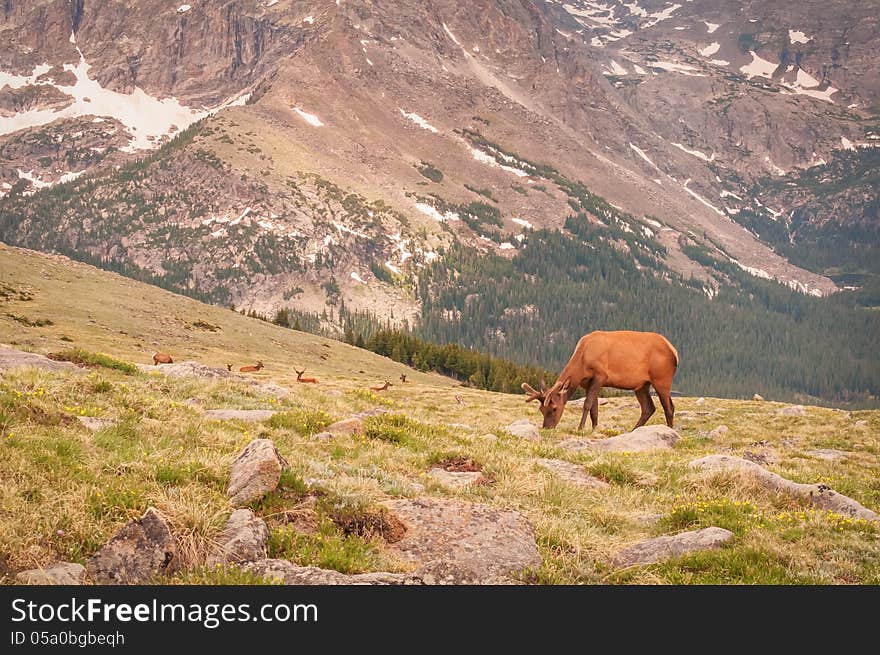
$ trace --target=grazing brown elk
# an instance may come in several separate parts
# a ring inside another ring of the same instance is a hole
[[[264,368],[264,364],[259,360],[255,366],[244,366],[239,369],[242,373],[252,372],[256,372]]]
[[[374,391],[384,391],[393,386],[389,381],[385,381],[383,385],[377,386],[370,386],[370,389]]]
[[[522,386],[527,395],[526,402],[539,399],[544,429],[557,427],[569,397],[579,387],[584,387],[586,394],[579,429],[583,429],[588,411],[594,430],[598,420],[598,396],[603,387],[633,390],[641,406],[641,415],[635,427],[643,426],[656,410],[650,392],[651,385],[656,390],[664,411],[667,425],[673,427],[674,405],[670,394],[673,378],[679,362],[678,352],[666,338],[657,333],[626,331],[597,331],[581,337],[570,360],[552,387],[548,389],[541,380],[541,391],[537,391],[524,382]]]
[[[401,373],[400,378],[401,383],[405,383],[407,382],[406,378],[407,376],[406,374],[402,374]]]
[[[153,361],[155,366],[158,366],[160,364],[172,364],[173,360],[171,356],[166,353],[158,352],[153,355]]]
[[[319,381],[315,378],[311,377],[303,377],[305,370],[301,371],[294,369],[297,373],[297,382],[301,383],[305,383],[318,384]]]

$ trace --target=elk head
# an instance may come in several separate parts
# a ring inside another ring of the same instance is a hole
[[[555,428],[560,421],[567,401],[570,394],[570,380],[563,383],[558,382],[548,389],[542,379],[540,383],[541,391],[536,390],[526,383],[521,384],[527,396],[526,401],[539,400],[539,408],[543,416],[543,428]]]

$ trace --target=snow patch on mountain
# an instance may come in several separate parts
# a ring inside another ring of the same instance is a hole
[[[317,127],[321,127],[325,124],[314,114],[307,112],[302,109],[298,107],[294,107],[294,111],[307,123],[312,126]]]
[[[72,98],[71,104],[57,111],[50,109],[32,109],[0,120],[0,136],[24,129],[46,125],[57,120],[91,115],[114,118],[123,124],[131,136],[130,144],[121,149],[127,152],[156,148],[164,137],[185,129],[195,122],[222,109],[238,104],[244,104],[249,96],[234,98],[212,109],[195,110],[183,105],[175,98],[160,99],[148,94],[137,86],[131,94],[124,94],[104,88],[100,83],[89,76],[90,65],[86,61],[81,51],[77,50],[81,58],[77,64],[64,64],[64,70],[73,73],[76,82],[70,86],[56,84],[50,81],[36,81],[39,77],[52,68],[46,64],[38,65],[30,76],[15,76],[0,72],[0,82],[6,81],[12,86],[46,85],[54,87]]]
[[[792,45],[800,43],[801,44],[805,44],[812,40],[812,37],[808,37],[804,32],[797,30],[789,30],[788,33],[790,41]]]
[[[704,153],[698,150],[688,148],[680,143],[671,143],[671,145],[683,151],[704,161],[709,162],[714,161],[715,157],[714,153],[708,156]]]
[[[439,133],[438,129],[427,122],[424,118],[413,112],[408,114],[403,108],[399,108],[399,110],[403,116],[420,127],[433,133]]]
[[[691,181],[691,178],[688,178],[683,184],[684,190],[693,197],[707,207],[711,209],[716,213],[722,216],[726,216],[723,211],[712,204],[707,200],[688,187],[688,185]]]
[[[699,54],[705,57],[709,57],[717,53],[720,49],[720,42],[714,42],[710,44],[699,50]]]

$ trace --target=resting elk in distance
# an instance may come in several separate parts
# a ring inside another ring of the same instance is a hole
[[[388,389],[392,386],[392,385],[393,384],[386,380],[383,385],[375,386],[370,386],[370,389],[374,391],[384,391]]]
[[[158,366],[160,364],[172,364],[173,360],[171,356],[166,353],[158,352],[153,355],[153,361],[155,366]]]
[[[584,387],[586,394],[579,429],[583,429],[588,412],[594,429],[598,420],[598,396],[603,387],[633,390],[641,406],[641,415],[635,427],[643,426],[656,410],[649,388],[654,386],[664,411],[667,425],[673,427],[674,405],[670,394],[673,380],[679,361],[678,352],[666,338],[657,333],[628,331],[595,331],[580,339],[572,356],[555,383],[548,390],[542,380],[540,392],[523,382],[522,387],[527,394],[526,402],[538,400],[543,419],[543,428],[555,428],[560,421],[567,401],[578,387]]]
[[[294,369],[297,374],[297,382],[301,383],[305,383],[318,384],[318,379],[311,377],[303,377],[305,370],[301,371]]]
[[[244,366],[239,369],[242,373],[251,372],[255,372],[261,370],[264,366],[262,362],[259,360],[255,366]]]

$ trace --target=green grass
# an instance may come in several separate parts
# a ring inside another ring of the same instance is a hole
[[[61,351],[53,354],[53,358],[59,361],[64,361],[71,362],[78,365],[89,367],[99,367],[117,370],[127,373],[135,373],[138,369],[132,364],[102,353],[94,353],[78,348],[74,348]]]
[[[300,565],[330,569],[344,573],[361,573],[377,569],[384,561],[377,539],[345,534],[329,517],[323,517],[319,523],[315,534],[304,534],[289,526],[280,527],[270,532],[269,549],[269,557],[288,559]]]
[[[875,511],[880,507],[880,412],[807,407],[807,417],[779,416],[780,403],[677,397],[676,428],[683,438],[673,450],[644,453],[574,453],[558,448],[560,440],[575,434],[580,412],[567,409],[557,430],[543,431],[538,442],[512,437],[504,428],[519,417],[539,422],[539,413],[519,396],[468,389],[440,376],[421,373],[345,344],[281,328],[80,266],[3,250],[0,279],[14,288],[28,288],[28,301],[13,296],[4,303],[28,303],[30,314],[51,317],[56,326],[27,328],[0,313],[0,342],[45,353],[61,350],[65,335],[88,353],[103,352],[120,361],[148,363],[155,348],[169,351],[177,360],[193,359],[218,367],[263,359],[268,367],[245,380],[183,378],[112,368],[51,372],[26,369],[0,372],[0,557],[12,572],[61,560],[84,562],[128,521],[154,505],[169,517],[181,546],[183,570],[161,583],[261,584],[265,581],[234,570],[203,567],[231,511],[226,492],[231,462],[254,437],[270,438],[289,463],[277,490],[251,507],[270,524],[272,555],[346,572],[401,570],[386,540],[389,528],[380,503],[393,498],[447,497],[520,511],[533,526],[543,563],[520,577],[522,582],[555,584],[760,583],[880,584],[880,533],[875,525],[813,509],[803,502],[769,492],[739,475],[694,471],[689,461],[713,453],[769,455],[776,462],[767,467],[792,480],[827,483]],[[712,525],[732,530],[737,537],[719,550],[615,572],[608,565],[618,550],[643,540]],[[426,475],[432,465],[452,457],[474,460],[494,483],[450,490]],[[600,407],[598,431],[579,435],[597,438],[630,430],[640,411],[632,394],[611,397]],[[540,457],[567,459],[611,484],[587,490],[559,479],[534,463]],[[335,435],[329,442],[311,439],[330,423],[376,407],[391,411],[365,419],[365,434]],[[206,408],[273,409],[279,413],[260,423],[206,420]],[[368,387],[404,373],[409,380],[378,395]],[[847,451],[846,459],[831,462],[809,454],[820,447]],[[167,324],[151,328],[149,307],[163,306]],[[296,384],[294,367],[320,378],[320,385]],[[108,426],[92,433],[78,419],[86,416],[102,418]],[[222,328],[215,332],[191,329],[199,317]],[[723,423],[729,432],[709,439],[707,433]],[[288,387],[288,395],[263,386],[267,381]]]

